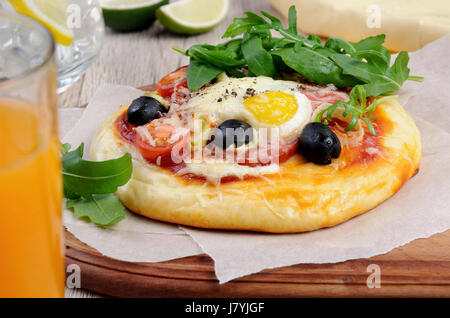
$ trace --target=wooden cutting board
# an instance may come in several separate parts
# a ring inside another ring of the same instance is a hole
[[[81,269],[81,287],[105,295],[121,297],[450,297],[450,230],[425,239],[418,239],[404,246],[395,249],[386,254],[366,259],[360,259],[331,264],[303,264],[280,268],[264,270],[252,275],[236,279],[224,284],[219,284],[216,278],[212,259],[205,254],[156,263],[137,263],[121,261],[103,256],[96,250],[78,240],[70,233],[66,231],[66,264],[78,264]],[[367,281],[372,272],[367,269],[372,264],[378,265],[380,270],[380,288],[368,288]],[[140,88],[146,90],[154,90],[153,84]]]
[[[79,241],[71,234],[66,231],[66,264],[79,264],[81,271],[81,287],[105,295],[121,297],[450,297],[450,230],[426,239],[418,239],[402,247],[397,248],[386,254],[366,259],[353,260],[334,264],[304,264],[265,270],[256,274],[236,279],[224,284],[219,284],[215,276],[213,260],[205,254],[157,263],[135,263],[120,261],[103,256],[94,249]],[[366,283],[370,273],[366,270],[370,264],[379,265],[381,274],[381,288],[368,288]]]

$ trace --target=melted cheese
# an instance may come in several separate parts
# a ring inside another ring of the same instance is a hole
[[[246,176],[260,176],[266,174],[271,174],[279,172],[279,164],[274,164],[263,166],[250,167],[250,166],[241,165],[234,163],[229,163],[222,160],[208,160],[207,162],[197,163],[186,163],[186,167],[180,170],[178,174],[192,173],[199,176],[205,177],[210,183],[219,183],[222,178],[232,176],[242,179]]]

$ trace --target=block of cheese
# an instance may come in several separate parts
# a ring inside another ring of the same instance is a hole
[[[300,30],[307,34],[311,33],[325,37],[338,36],[350,41],[358,41],[365,37],[382,33],[386,34],[385,46],[392,51],[414,51],[450,32],[450,0],[269,0],[274,7],[286,16],[291,5],[296,5],[298,16],[298,25]]]

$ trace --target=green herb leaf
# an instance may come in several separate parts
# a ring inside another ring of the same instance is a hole
[[[208,83],[218,75],[222,72],[222,70],[204,63],[193,60],[191,61],[187,70],[188,88],[193,91],[194,91],[202,87]]]
[[[354,47],[353,43],[350,42],[338,37],[330,37],[326,42],[324,47],[329,48],[333,50],[337,53],[344,53],[344,54],[356,52],[356,48]]]
[[[218,68],[223,68],[221,69],[240,67],[245,65],[245,61],[239,59],[236,53],[230,49],[226,47],[224,48],[211,46],[202,44],[204,45],[193,45],[187,52],[189,56],[195,60],[207,63]]]
[[[332,120],[333,113],[339,108],[343,108],[344,110],[343,114],[344,118],[348,119],[349,124],[345,127],[345,131],[349,131],[355,129],[359,119],[363,120],[366,124],[370,132],[376,136],[376,132],[372,123],[371,120],[376,120],[372,113],[376,108],[377,103],[382,100],[373,99],[370,103],[367,103],[367,94],[364,85],[357,85],[351,89],[349,101],[338,101],[323,110],[316,116],[315,121],[327,124]],[[323,122],[323,118],[326,113],[326,118]]]
[[[409,61],[409,56],[407,52],[405,51],[401,51],[397,56],[391,68],[392,74],[391,72],[392,77],[396,79],[397,82],[402,84],[405,80],[407,80],[409,76],[410,70],[407,66]]]
[[[419,82],[423,82],[424,78],[425,77],[419,76],[408,76],[408,80],[413,81]]]
[[[281,19],[276,18],[275,16],[271,15],[268,13],[264,11],[261,11],[261,14],[267,18],[271,21],[272,27],[276,28],[282,28],[282,24],[280,20]],[[296,30],[295,32],[297,32]]]
[[[355,49],[355,51],[367,50],[374,49],[378,47],[382,46],[385,40],[385,34],[380,34],[376,36],[371,36],[364,39],[356,43],[352,43]]]
[[[379,73],[384,73],[390,64],[390,54],[388,50],[381,45],[384,43],[385,35],[381,34],[376,36],[367,38],[355,43],[347,41],[338,37],[333,37],[327,40],[325,47],[329,48],[340,54],[347,54],[358,59],[360,62],[364,59],[378,69]]]
[[[67,155],[71,147],[72,146],[68,143],[64,143],[66,144],[62,144],[61,147],[61,154],[62,156]]]
[[[296,11],[295,6],[291,6],[289,9],[288,16],[288,29],[290,33],[294,34],[298,34],[297,25],[297,15]],[[319,42],[320,44],[320,39]]]
[[[63,156],[62,162],[63,166],[63,177],[64,189],[69,198],[73,198],[80,196],[88,199],[92,198],[92,194],[106,194],[115,192],[119,186],[126,184],[131,177],[132,169],[131,157],[130,154],[126,154],[119,158],[100,162],[82,160],[84,144],[81,144],[76,150],[69,152]]]
[[[352,77],[343,75],[341,70],[333,61],[328,58],[334,52],[325,48],[319,48],[315,50],[305,47],[297,46],[294,48],[286,48],[273,51],[272,54],[276,55],[281,57],[285,64],[296,71],[301,74],[309,80],[316,83],[325,85],[326,84],[332,83],[339,87],[352,86],[362,82],[356,80]]]
[[[74,215],[78,218],[86,218],[93,223],[102,226],[111,225],[121,220],[125,217],[125,208],[114,194],[110,193],[111,194],[94,194],[91,199],[67,200],[66,207],[74,209]]]
[[[235,57],[236,56],[239,58],[238,54],[241,52],[241,47],[242,39],[240,38],[236,39],[234,39],[219,45],[217,47],[221,49],[222,48],[235,53]]]
[[[67,143],[62,145],[61,149],[62,159],[63,170],[64,170],[64,166],[68,166],[75,165],[80,161],[83,155],[83,151],[84,147],[82,143],[76,150],[69,152],[71,145]],[[81,196],[68,187],[64,186],[64,189],[63,189],[65,197],[71,199],[77,199]],[[64,178],[63,176],[63,180],[64,182]]]
[[[388,68],[383,74],[375,64],[364,62],[356,58],[338,54],[332,55],[331,58],[342,70],[343,74],[351,75],[352,76],[367,84],[365,88],[368,96],[376,96],[394,92],[398,90],[406,79],[405,74],[409,75],[409,69],[406,67],[409,59],[407,53],[403,51],[403,54],[399,54],[392,68]]]
[[[232,23],[227,29],[221,38],[235,37],[249,31],[256,25],[267,24],[267,23],[263,18],[252,12],[244,12],[248,16],[245,18],[234,18]]]
[[[287,72],[291,69],[310,81],[319,84],[333,84],[339,87],[352,87],[359,84],[363,84],[367,96],[375,96],[392,93],[399,89],[405,80],[423,81],[423,77],[409,76],[409,70],[407,66],[409,58],[406,52],[401,52],[392,66],[390,53],[383,45],[385,38],[384,34],[369,37],[357,42],[350,42],[338,37],[329,38],[323,46],[320,38],[314,35],[310,35],[306,38],[298,34],[297,27],[297,15],[295,6],[290,6],[288,20],[288,27],[284,28],[280,20],[276,17],[262,11],[260,16],[251,12],[246,12],[246,18],[235,18],[222,37],[235,37],[239,35],[243,35],[241,39],[236,39],[215,46],[206,44],[200,45],[194,45],[186,51],[176,49],[181,53],[191,57],[192,71],[188,73],[188,80],[191,84],[190,88],[206,84],[206,80],[214,78],[212,74],[219,72],[211,67],[219,69],[234,77],[267,75],[276,78],[281,72]],[[281,38],[272,37],[271,30],[280,33]],[[193,63],[201,63],[210,67],[200,67]],[[246,66],[248,70],[248,74],[244,71]],[[196,79],[189,79],[192,75]]]
[[[272,57],[270,53],[269,53],[263,48],[262,41],[258,36],[252,36],[247,40],[242,43],[242,49],[243,55],[248,65],[249,70],[255,75],[258,76],[262,75],[272,77],[274,76],[276,72]]]
[[[317,45],[317,47],[321,46],[321,39],[317,36],[313,34],[310,34],[307,38],[307,40],[313,43],[316,43]]]

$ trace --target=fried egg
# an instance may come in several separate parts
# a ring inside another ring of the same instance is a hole
[[[210,86],[204,88],[196,92],[183,108],[193,113],[195,118],[208,121],[210,127],[216,127],[226,120],[237,119],[247,122],[255,129],[264,128],[278,128],[279,139],[297,138],[305,125],[309,122],[312,110],[310,100],[298,90],[298,83],[292,81],[276,80],[268,77],[261,76],[257,77],[226,78]]]

